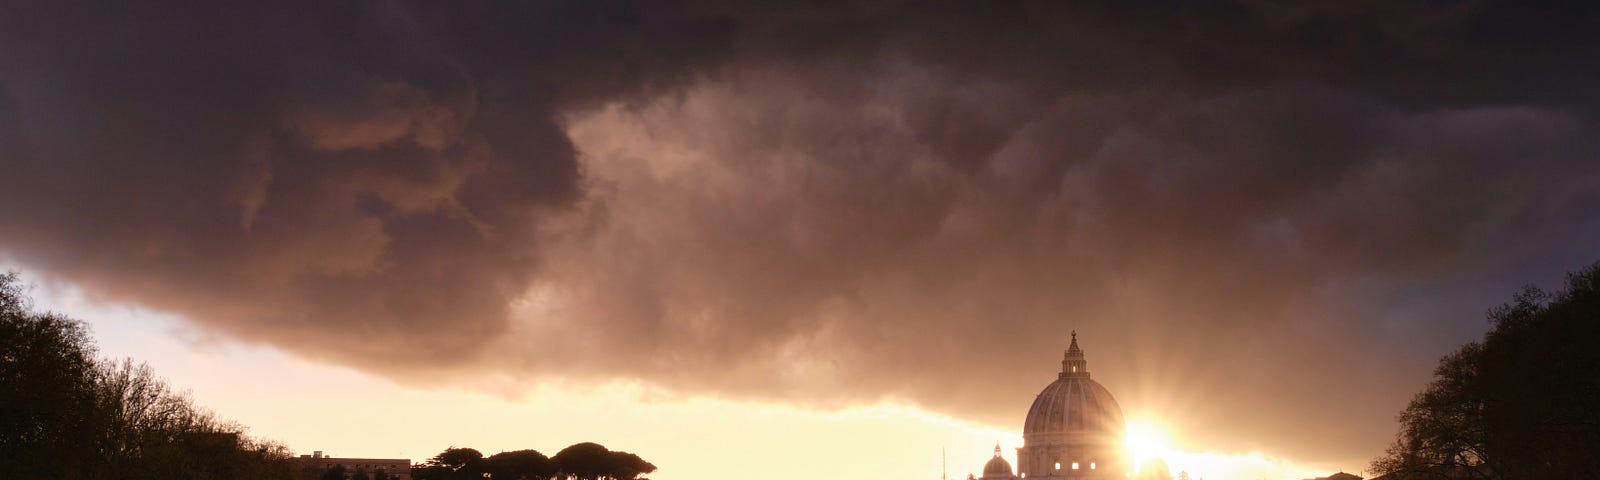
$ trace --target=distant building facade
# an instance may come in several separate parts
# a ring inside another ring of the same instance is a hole
[[[1024,421],[1023,446],[1017,450],[1017,471],[1013,475],[1010,465],[1002,456],[997,445],[994,457],[985,466],[983,480],[1022,479],[1057,480],[1126,480],[1131,469],[1124,458],[1122,443],[1125,433],[1124,418],[1119,406],[1108,390],[1090,378],[1084,352],[1079,346],[1073,331],[1071,343],[1061,363],[1062,369],[1055,381],[1047,385],[1037,396]]]
[[[410,459],[343,458],[324,456],[322,451],[316,451],[311,455],[301,455],[298,459],[301,478],[307,480],[319,480],[327,471],[336,467],[344,467],[346,480],[351,477],[357,469],[361,469],[373,480],[412,480]],[[383,473],[383,478],[378,477],[379,470]]]

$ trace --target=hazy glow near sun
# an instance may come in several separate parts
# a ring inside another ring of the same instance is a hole
[[[1138,468],[1151,459],[1158,458],[1165,460],[1172,455],[1171,449],[1168,445],[1169,440],[1164,428],[1152,419],[1144,418],[1136,418],[1127,421],[1126,426],[1125,448],[1134,466],[1134,473],[1139,473]]]
[[[1207,478],[1218,479],[1239,478],[1295,479],[1322,476],[1331,472],[1296,464],[1287,460],[1266,455],[1260,452],[1240,453],[1199,452],[1186,450],[1173,446],[1176,442],[1163,421],[1149,417],[1132,417],[1126,423],[1125,447],[1127,455],[1133,463],[1133,475],[1141,474],[1139,469],[1152,460],[1159,459],[1168,465],[1170,474],[1175,476],[1181,472],[1189,472],[1190,478],[1201,479]]]

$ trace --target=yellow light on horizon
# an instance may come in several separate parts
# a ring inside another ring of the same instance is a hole
[[[1227,453],[1183,450],[1173,446],[1175,442],[1163,422],[1151,417],[1136,417],[1126,421],[1125,456],[1133,463],[1128,478],[1142,474],[1140,470],[1146,462],[1158,459],[1167,465],[1172,476],[1185,471],[1193,478],[1272,478],[1285,479],[1315,477],[1328,474],[1323,470],[1295,464],[1287,460],[1266,455],[1258,451],[1247,453]]]
[[[1126,421],[1125,449],[1127,458],[1132,461],[1134,473],[1138,473],[1140,467],[1149,460],[1159,458],[1165,461],[1171,450],[1169,439],[1165,429],[1153,419],[1145,418],[1136,418]]]

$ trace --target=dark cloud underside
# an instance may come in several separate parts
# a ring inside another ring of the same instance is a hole
[[[1068,329],[1084,330],[1092,368],[1128,405],[1165,411],[1194,428],[1228,428],[1222,448],[1266,448],[1309,460],[1363,460],[1391,433],[1390,418],[1438,354],[1482,329],[1480,312],[1517,286],[1592,261],[1600,170],[1595,119],[1600,41],[1593,7],[1485,2],[1288,3],[833,2],[800,7],[739,2],[590,2],[468,6],[391,3],[91,4],[0,2],[0,253],[107,297],[180,313],[207,329],[411,380],[489,371],[523,378],[638,379],[679,391],[830,406],[890,398],[1007,426],[1049,373]]]

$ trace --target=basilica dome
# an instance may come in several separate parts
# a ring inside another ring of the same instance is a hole
[[[1019,449],[1016,466],[1019,477],[1031,480],[1124,480],[1129,471],[1123,446],[1125,427],[1121,409],[1108,390],[1090,378],[1084,354],[1073,331],[1072,343],[1065,353],[1057,379],[1046,386],[1035,399],[1026,417],[1023,430],[1023,447]]]
[[[1035,399],[1025,420],[1024,435],[1073,432],[1102,433],[1118,437],[1124,428],[1124,420],[1119,406],[1109,392],[1098,383],[1086,377],[1068,377],[1059,379],[1045,387]]]
[[[1062,363],[1063,367],[1058,379],[1046,386],[1035,399],[1026,417],[1023,432],[1025,437],[1041,434],[1073,434],[1078,433],[1109,438],[1120,438],[1125,427],[1123,416],[1120,407],[1108,390],[1090,378],[1082,352],[1078,346],[1075,335]]]

